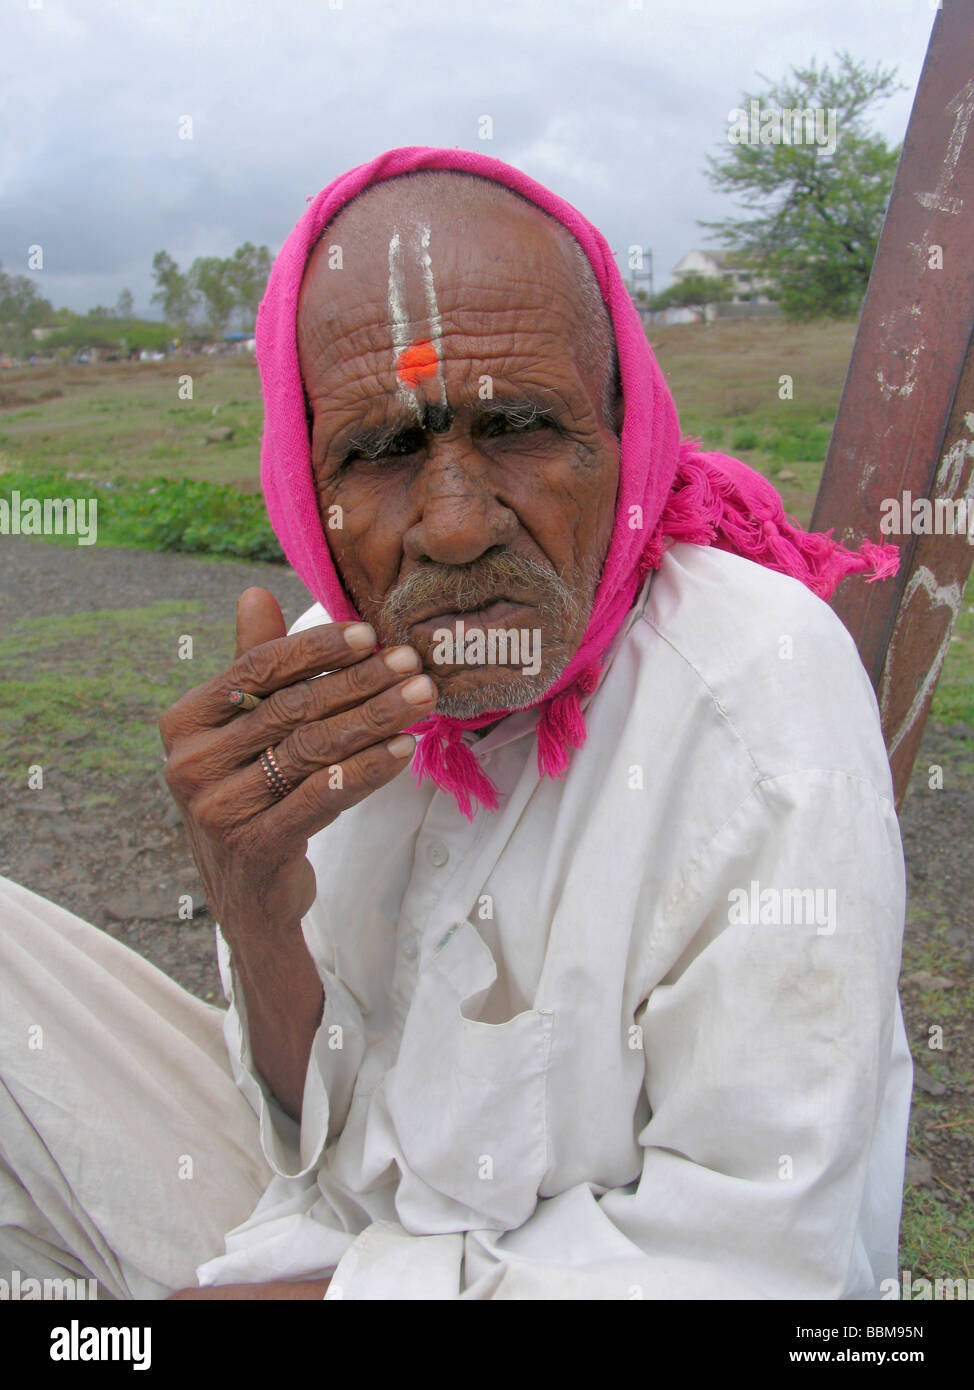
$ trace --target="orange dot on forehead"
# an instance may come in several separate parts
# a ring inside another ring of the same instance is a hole
[[[398,379],[407,386],[415,387],[423,380],[433,376],[437,373],[438,359],[434,345],[428,339],[416,339],[400,352],[397,362]]]

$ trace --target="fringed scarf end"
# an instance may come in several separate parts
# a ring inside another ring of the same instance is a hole
[[[580,701],[581,695],[593,691],[598,683],[598,664],[593,664],[583,670],[571,687],[554,698],[543,709],[537,728],[537,756],[539,776],[562,777],[569,765],[569,749],[580,749],[586,740],[587,732]]]
[[[865,539],[855,551],[834,540],[831,533],[807,533],[785,513],[780,497],[768,481],[735,459],[696,451],[696,441],[685,440],[681,446],[677,479],[665,505],[656,534],[647,546],[639,569],[642,575],[657,567],[662,557],[661,537],[668,537],[670,541],[714,546],[799,580],[825,601],[847,575],[869,571],[867,582],[877,582],[897,573],[900,555],[895,545],[878,545]]]
[[[864,582],[873,583],[894,576],[899,570],[901,558],[898,547],[892,544],[878,545],[868,540],[863,540],[860,549],[860,553],[871,569]]]
[[[445,719],[434,719],[428,729],[418,732],[418,745],[413,765],[417,787],[429,776],[440,789],[453,795],[462,814],[472,823],[476,813],[471,796],[488,810],[496,810],[499,804],[496,786],[483,771],[469,747],[463,742],[461,728]]]

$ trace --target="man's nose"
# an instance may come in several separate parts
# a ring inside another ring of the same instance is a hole
[[[516,514],[497,498],[489,476],[486,462],[478,459],[469,443],[440,437],[433,439],[421,471],[413,483],[419,490],[419,516],[403,537],[403,552],[408,559],[450,565],[471,564],[492,548],[511,544],[516,537],[519,525]]]

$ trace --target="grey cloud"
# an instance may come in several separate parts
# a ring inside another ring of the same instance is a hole
[[[305,206],[305,199],[342,171],[398,144],[433,144],[474,148],[514,163],[579,206],[603,230],[613,249],[651,241],[656,253],[658,286],[684,251],[705,241],[696,221],[730,211],[703,177],[704,156],[724,137],[728,111],[761,71],[778,78],[792,65],[847,47],[862,58],[898,64],[903,80],[915,86],[933,16],[924,0],[768,4],[766,0],[685,0],[678,6],[647,0],[641,11],[626,0],[495,0],[490,6],[470,0],[346,0],[335,10],[324,0],[293,0],[286,7],[215,0],[186,3],[45,0],[43,10],[14,9],[5,18],[7,44],[0,66],[0,258],[9,269],[24,269],[28,244],[45,245],[42,293],[81,311],[131,286],[140,310],[149,310],[152,255],[164,247],[183,264],[200,254],[228,254],[243,240],[268,243],[275,251]],[[903,137],[911,93],[890,103],[877,121],[890,140]],[[486,113],[494,122],[494,140],[479,141],[477,119]],[[181,115],[193,117],[193,141],[177,139]]]

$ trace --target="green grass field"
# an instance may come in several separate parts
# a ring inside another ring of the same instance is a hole
[[[854,325],[846,323],[811,324],[797,327],[776,321],[753,321],[720,321],[711,325],[679,325],[652,331],[651,342],[677,404],[684,433],[700,437],[704,446],[736,456],[774,480],[790,514],[808,524],[854,339]],[[781,399],[782,377],[790,377],[791,399]]]
[[[262,423],[262,404],[256,365],[249,355],[231,357],[179,359],[162,362],[73,365],[64,368],[44,367],[0,373],[0,452],[29,471],[44,473],[57,468],[102,481],[184,477],[211,483],[228,483],[247,493],[259,493],[258,449]],[[234,430],[230,442],[206,443],[206,433],[224,425]],[[191,376],[192,399],[180,399],[181,376]],[[16,403],[3,410],[4,398],[12,396]]]
[[[160,743],[156,722],[161,711],[176,701],[187,689],[187,668],[173,657],[179,638],[189,630],[194,640],[193,678],[198,683],[217,673],[229,660],[225,615],[204,613],[204,603],[162,600],[146,607],[22,619],[0,635],[0,749],[16,744],[17,762],[0,764],[0,780],[12,787],[22,784],[24,766],[48,761],[52,745],[74,745],[71,762],[78,770],[92,769],[107,777],[137,776],[158,763]]]

